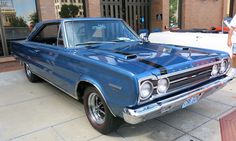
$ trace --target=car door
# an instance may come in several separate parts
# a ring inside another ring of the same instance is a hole
[[[54,84],[55,84],[73,97],[75,97],[75,85],[77,84],[77,80],[79,80],[80,74],[81,74],[79,70],[80,70],[80,61],[74,58],[72,54],[71,55],[71,51],[68,47],[65,40],[66,38],[64,28],[63,29],[61,25],[60,31],[59,29],[58,33],[57,44],[56,48],[53,48],[53,53],[54,55],[53,60],[50,61],[54,62],[48,65],[51,65],[51,76],[50,76]]]
[[[43,26],[39,33],[37,34],[29,41],[36,55],[35,56],[35,60],[37,63],[37,68],[39,73],[37,74],[46,80],[52,83],[63,90],[69,93],[75,92],[73,88],[76,82],[75,81],[79,75],[78,75],[74,72],[68,67],[72,64],[77,63],[77,62],[70,58],[69,51],[70,50],[66,48],[66,45],[64,45],[65,37],[61,23],[51,23]]]
[[[30,39],[29,38],[28,44],[32,53],[31,53],[33,60],[32,62],[35,62],[29,67],[32,67],[34,72],[38,75],[50,81],[54,81],[53,79],[54,77],[52,76],[53,70],[54,69],[53,66],[55,59],[58,55],[58,50],[64,50],[63,46],[59,48],[57,45],[58,31],[59,33],[60,26],[60,22],[58,22],[54,23],[44,24],[34,36]]]

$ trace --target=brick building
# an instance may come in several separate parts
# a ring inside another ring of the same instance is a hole
[[[83,14],[84,10],[83,12],[83,4],[82,0],[55,0],[54,2],[55,14],[57,19],[61,18],[60,17],[59,13],[61,10],[62,5],[66,4],[67,5],[72,4],[78,6],[79,10],[79,12],[77,16],[79,17],[83,16],[84,12]]]
[[[40,20],[45,20],[56,19],[55,11],[54,2],[53,0],[36,0],[37,12]]]
[[[181,13],[179,18],[181,18],[180,23],[181,21],[181,23],[180,27],[184,29],[199,28],[209,28],[215,26],[221,26],[222,21],[224,17],[227,17],[227,8],[229,8],[229,5],[228,0],[179,0],[181,1],[181,5],[179,5],[180,11]],[[153,29],[158,27],[163,29],[170,26],[169,23],[169,15],[170,9],[169,0],[151,0],[150,3],[150,20],[149,18],[150,29]],[[98,8],[101,4],[101,1],[99,0],[87,0],[88,4],[88,16],[92,17],[103,16],[101,11],[102,7]],[[160,20],[157,19],[157,15],[161,15],[162,19]],[[235,8],[236,10],[236,6],[232,6]],[[232,4],[231,2],[230,5]],[[95,9],[97,10],[92,10]]]
[[[171,26],[170,21],[170,12],[171,6],[169,2],[174,0],[171,0],[118,0],[84,0],[85,6],[83,7],[86,13],[86,17],[115,17],[122,18],[131,25],[134,29],[146,28],[153,29],[158,28],[163,29],[167,28]],[[174,1],[178,1],[178,26],[183,29],[200,28],[208,28],[212,27],[221,26],[223,18],[236,13],[236,0],[175,0]],[[37,0],[38,6],[39,16],[42,20],[59,18],[56,11],[57,3],[52,0],[49,1],[45,0]],[[140,7],[145,1],[149,3],[149,6],[145,8]],[[145,23],[139,23],[143,17],[148,24],[149,25],[145,25]],[[60,1],[62,0],[55,0]],[[128,14],[131,13],[131,15]]]
[[[10,26],[10,21],[16,17],[16,12],[13,5],[13,1],[11,0],[6,1],[8,0],[1,0],[0,3],[1,10],[2,16],[3,25],[6,26]]]

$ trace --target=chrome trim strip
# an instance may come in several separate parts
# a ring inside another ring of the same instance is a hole
[[[170,98],[159,101],[158,102],[143,106],[139,108],[135,109],[128,108],[124,108],[123,113],[123,117],[125,121],[131,124],[135,124],[148,120],[155,118],[170,112],[174,111],[178,109],[181,109],[184,102],[191,97],[199,95],[200,99],[210,95],[216,91],[222,88],[229,82],[234,78],[228,76],[224,78],[213,82],[203,86],[195,89]]]
[[[66,91],[62,88],[53,83],[47,79],[36,73],[33,73],[36,75],[47,82],[60,90],[70,96],[73,97],[73,98],[78,100],[78,96],[76,94],[75,96]]]
[[[78,100],[78,96],[76,96],[78,95],[74,96],[68,92],[66,91],[62,88],[53,83],[47,79],[40,75],[34,72],[31,71],[33,70],[30,70],[31,72],[39,77],[47,82],[60,90],[70,96],[73,97],[73,98]],[[28,64],[24,62],[23,62],[22,64]],[[30,66],[29,67],[30,69]]]
[[[69,48],[68,38],[65,25],[65,20],[63,21],[62,22],[63,29],[62,27],[63,31],[64,34],[63,34],[65,41],[65,47],[68,48]]]

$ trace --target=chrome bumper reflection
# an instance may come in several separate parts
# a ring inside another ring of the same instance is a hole
[[[126,108],[124,109],[123,113],[123,117],[126,122],[132,124],[136,124],[147,120],[152,119],[165,114],[176,110],[182,108],[182,106],[186,100],[194,96],[199,95],[199,100],[209,95],[222,88],[229,82],[234,78],[228,76],[224,78],[213,82],[201,87],[195,89],[176,96],[160,101],[159,101],[156,103],[150,104],[136,109]]]

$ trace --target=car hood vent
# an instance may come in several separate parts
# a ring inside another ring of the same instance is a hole
[[[136,56],[138,55],[129,53],[118,51],[113,52],[119,54],[124,55],[124,59],[134,59],[138,57]]]

